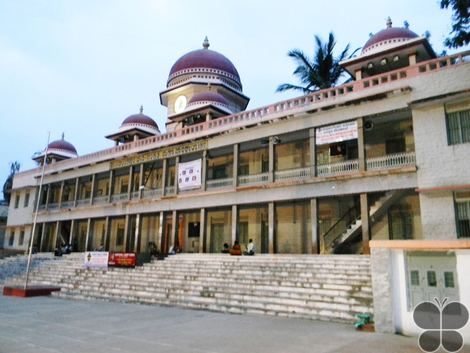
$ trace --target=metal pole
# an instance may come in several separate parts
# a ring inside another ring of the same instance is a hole
[[[34,242],[35,229],[36,229],[38,211],[40,202],[43,182],[44,177],[47,158],[48,147],[50,139],[50,132],[48,132],[48,137],[47,144],[45,150],[41,176],[40,180],[37,200],[36,205],[35,213],[33,222],[32,233],[30,239],[29,253],[28,258],[24,288],[26,291],[28,282],[31,263],[32,254],[32,250]]]

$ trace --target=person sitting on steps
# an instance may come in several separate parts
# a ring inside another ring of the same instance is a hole
[[[234,243],[234,244],[230,250],[230,255],[238,256],[242,255],[241,247],[238,241],[236,240]]]
[[[221,253],[229,253],[230,251],[228,243],[224,243],[223,246],[223,250],[222,248]]]
[[[249,242],[247,246],[247,250],[244,253],[244,255],[253,256],[255,255],[255,250],[256,252],[255,245],[252,239],[249,239]]]

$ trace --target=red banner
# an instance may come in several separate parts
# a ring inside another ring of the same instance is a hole
[[[135,267],[136,265],[136,257],[135,253],[109,253],[108,264],[109,266],[122,267]]]

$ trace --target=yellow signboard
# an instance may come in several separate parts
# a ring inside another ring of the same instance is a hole
[[[208,144],[208,140],[199,140],[196,141],[179,145],[171,146],[147,152],[129,157],[111,161],[111,169],[126,167],[155,160],[159,160],[176,156],[204,150],[207,149]]]

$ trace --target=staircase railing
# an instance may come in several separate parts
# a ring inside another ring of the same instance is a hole
[[[353,206],[346,211],[325,233],[323,236],[324,240],[324,250],[329,252],[329,249],[334,248],[336,244],[335,243],[340,236],[346,231],[348,226],[360,218],[360,208],[357,206]]]

